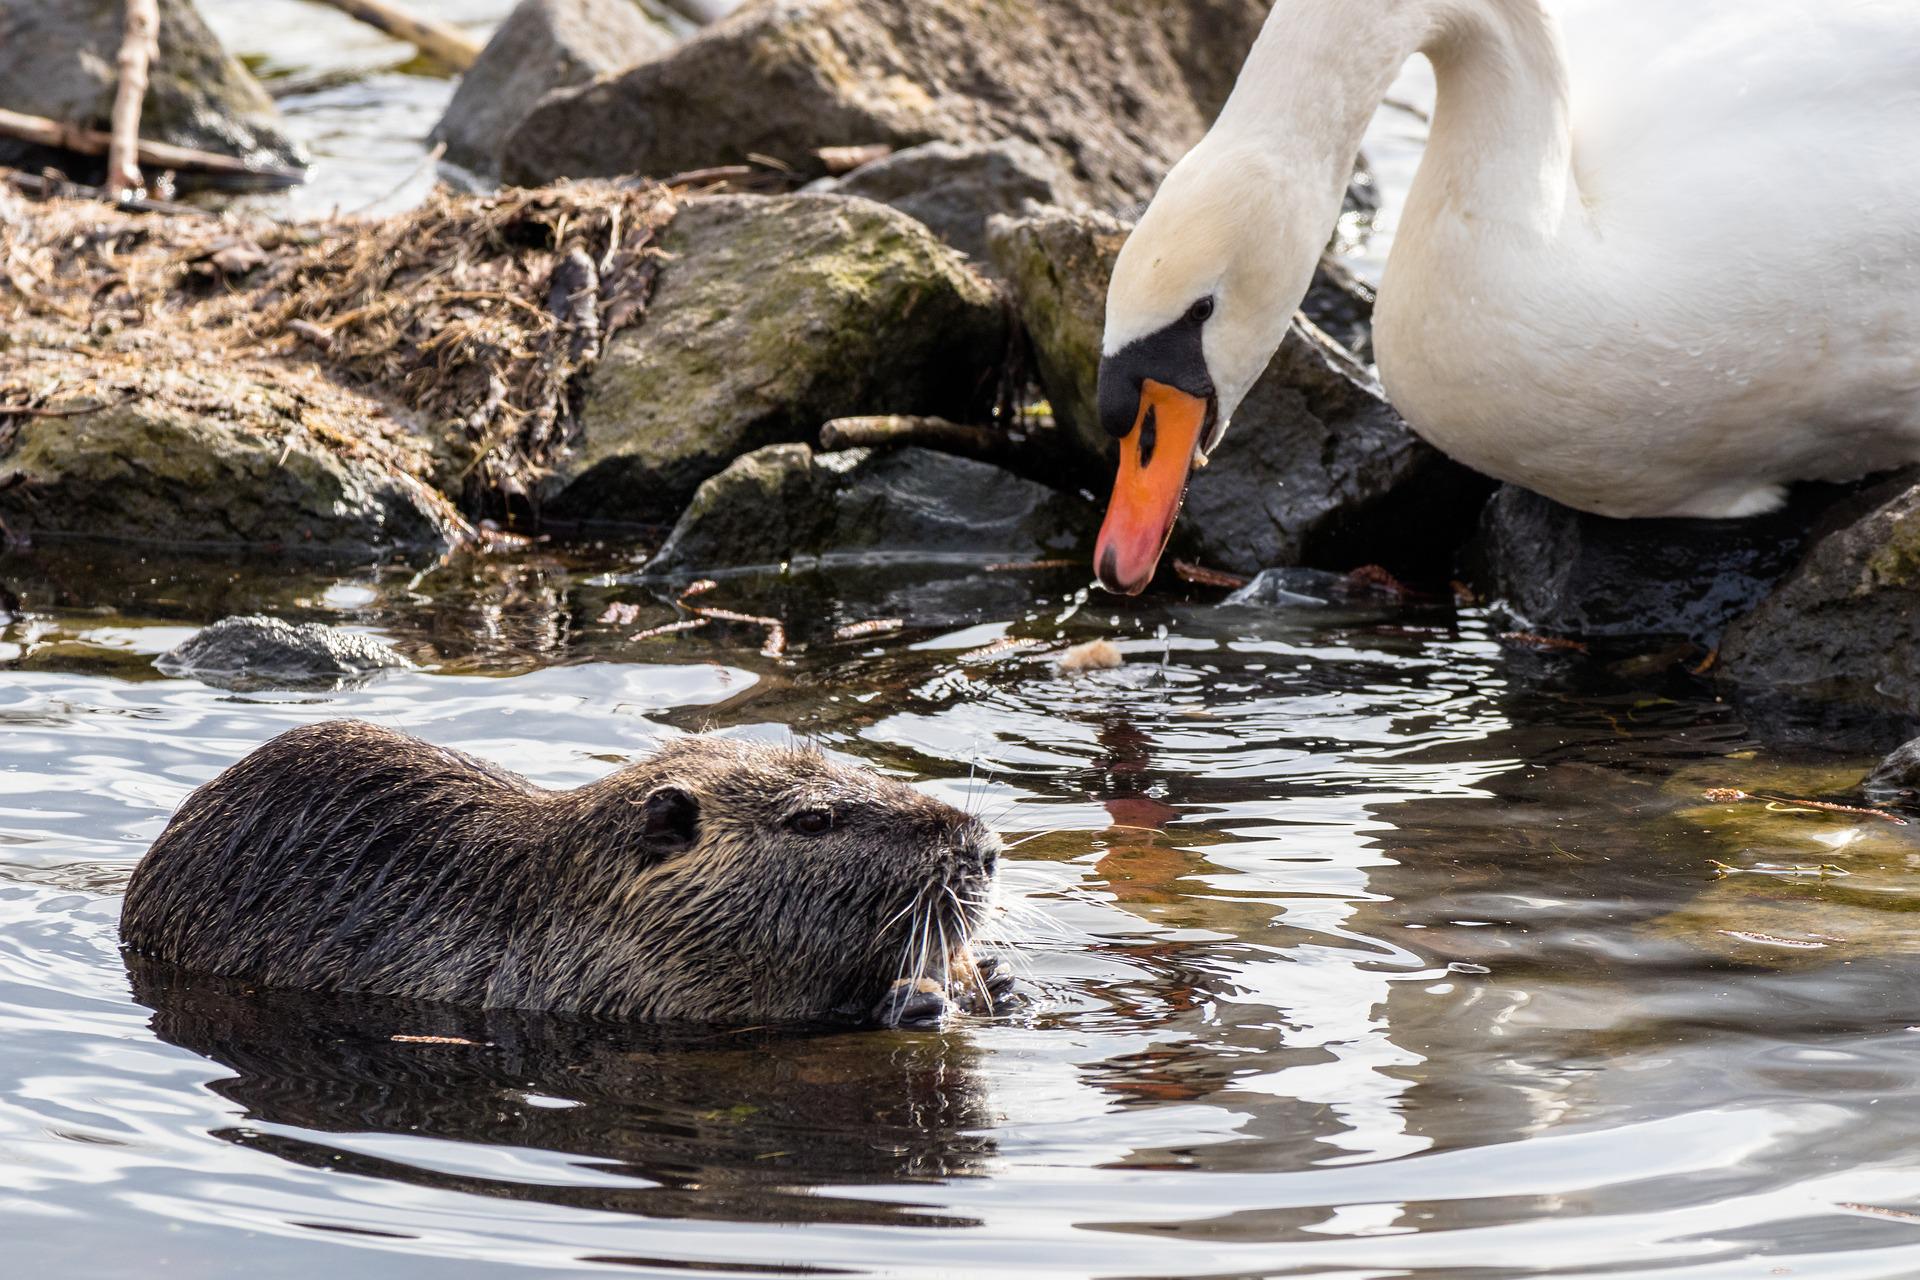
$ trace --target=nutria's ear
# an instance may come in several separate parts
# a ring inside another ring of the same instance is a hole
[[[693,795],[677,787],[663,786],[650,794],[643,803],[644,817],[642,835],[648,850],[662,854],[682,852],[694,844],[698,833],[699,803]]]

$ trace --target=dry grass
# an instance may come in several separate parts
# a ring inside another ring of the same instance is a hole
[[[45,407],[162,393],[155,375],[182,361],[235,373],[235,396],[254,394],[262,381],[284,386],[313,411],[309,430],[354,453],[383,435],[397,466],[438,481],[476,511],[522,506],[574,427],[582,380],[611,336],[643,315],[659,260],[654,238],[676,209],[667,189],[639,183],[583,183],[479,197],[438,193],[419,210],[387,220],[305,224],[128,213],[85,200],[0,197],[0,406]],[[369,396],[385,410],[386,424],[363,423]],[[345,396],[329,405],[328,383]]]

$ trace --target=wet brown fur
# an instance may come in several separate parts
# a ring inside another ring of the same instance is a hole
[[[551,1010],[660,1021],[799,1022],[866,1016],[898,977],[939,974],[983,918],[998,841],[979,821],[897,782],[833,763],[816,751],[702,736],[682,739],[607,778],[571,791],[548,791],[481,760],[369,724],[342,720],[294,729],[269,742],[190,796],[133,875],[120,924],[128,948],[171,964],[273,987],[363,992],[491,1007]],[[792,825],[804,810],[830,814],[830,830],[808,835]]]

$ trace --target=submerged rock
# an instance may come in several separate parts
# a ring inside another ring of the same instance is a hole
[[[991,143],[928,143],[868,164],[824,187],[837,193],[865,197],[892,206],[924,224],[948,244],[984,265],[988,260],[988,222],[993,216],[1025,214],[1032,206],[1068,206],[1081,200],[1079,186],[1053,157],[1029,141],[1003,140]]]
[[[221,687],[248,688],[333,686],[362,679],[380,670],[411,667],[408,661],[383,640],[317,623],[296,625],[268,616],[237,616],[214,623],[154,660],[154,666],[169,676],[190,676]]]
[[[1871,802],[1881,804],[1895,804],[1910,807],[1920,804],[1920,739],[1913,739],[1903,744],[1888,755],[1861,784],[1861,790]]]
[[[496,173],[503,141],[548,91],[580,84],[668,52],[677,42],[672,33],[633,0],[522,0],[499,27],[474,65],[466,73],[431,137],[447,144],[446,159],[481,174]]]
[[[1840,702],[1905,715],[1920,714],[1920,487],[1911,471],[1835,505],[1820,521],[1803,558],[1758,605],[1728,627],[1720,649],[1720,671],[1743,690],[1761,690],[1799,700]]]
[[[15,536],[54,534],[164,543],[268,546],[359,556],[394,546],[437,554],[472,537],[470,528],[446,498],[405,469],[397,447],[379,435],[380,410],[370,402],[347,397],[343,408],[363,410],[359,439],[343,439],[330,417],[309,417],[295,377],[279,382],[255,379],[240,371],[157,373],[124,392],[125,366],[106,371],[75,360],[76,381],[92,390],[55,396],[47,407],[73,416],[0,419],[0,518]],[[345,395],[327,386],[314,386],[315,395]],[[129,397],[97,408],[101,397]]]
[[[1102,201],[1145,199],[1223,103],[1267,13],[1265,0],[1149,0],[1121,6],[1106,0],[1031,0],[1014,7],[957,0],[772,0],[746,8],[663,58],[545,99],[510,136],[502,170],[512,183],[530,184],[562,177],[636,173],[659,176],[767,155],[802,173],[820,173],[817,150],[827,146],[1025,139],[1044,150]]]
[[[276,106],[249,72],[221,46],[188,0],[159,0],[158,56],[152,61],[141,117],[141,137],[226,154],[260,164],[291,167],[305,162],[300,149],[280,128]],[[118,85],[117,55],[123,36],[123,0],[7,0],[0,4],[0,107],[101,130],[110,129],[112,105]],[[14,141],[0,140],[0,163],[31,165],[50,154]]]
[[[1820,512],[1833,503],[1839,491],[1827,486],[1806,486],[1780,513],[1743,520],[1655,519],[1619,520],[1580,512],[1509,484],[1486,506],[1478,538],[1469,552],[1475,583],[1526,628],[1550,633],[1591,636],[1676,635],[1711,645],[1729,621],[1754,605],[1793,564]]]
[[[1209,466],[1194,472],[1177,536],[1213,566],[1243,572],[1310,561],[1355,564],[1371,560],[1421,567],[1441,562],[1467,533],[1490,485],[1419,440],[1399,418],[1368,371],[1313,323],[1310,316],[1293,329],[1238,412]],[[1098,419],[1096,390],[1108,278],[1130,226],[1108,216],[1051,210],[1023,218],[994,219],[989,232],[994,259],[1011,284],[1055,418],[1081,458],[1077,482],[1099,493],[1112,481],[1111,442]],[[1346,273],[1322,267],[1308,303],[1335,322],[1364,326],[1372,301]]]
[[[816,557],[879,554],[888,559],[969,557],[1004,561],[1070,555],[1085,547],[1094,513],[1079,500],[983,463],[915,447],[888,451],[854,450],[819,455],[802,443],[762,448],[737,460],[702,486],[648,570],[661,573],[781,565]]]
[[[558,463],[546,510],[563,519],[669,521],[700,485],[742,453],[767,444],[813,438],[828,419],[865,414],[924,414],[966,421],[990,406],[1007,340],[1006,317],[993,289],[917,222],[887,207],[852,197],[820,195],[771,198],[734,196],[689,200],[660,237],[666,257],[643,322],[613,338],[586,385],[578,445]]]

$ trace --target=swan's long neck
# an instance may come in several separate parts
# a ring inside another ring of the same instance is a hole
[[[1519,236],[1551,234],[1575,199],[1567,74],[1557,26],[1538,0],[1279,0],[1209,141],[1281,150],[1275,162],[1322,175],[1330,207],[1336,207],[1371,117],[1404,63],[1415,53],[1426,53],[1437,74],[1437,102],[1428,148],[1405,218],[1411,224],[1451,217]]]

